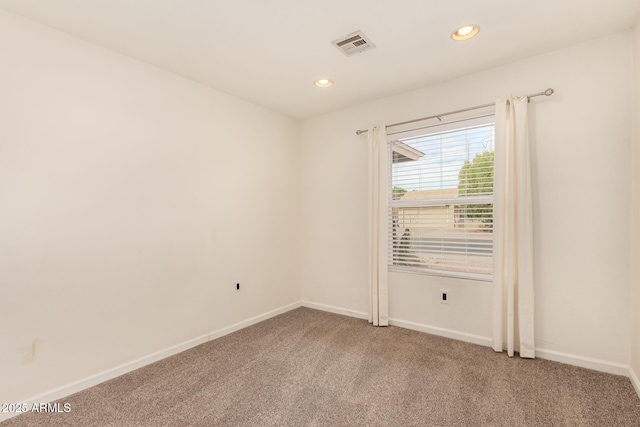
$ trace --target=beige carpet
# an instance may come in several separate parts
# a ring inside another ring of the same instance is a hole
[[[66,414],[24,414],[2,423],[2,427],[29,425],[52,426],[196,426],[545,426],[640,426],[640,401],[628,378],[606,374],[543,360],[524,360],[494,353],[491,349],[395,327],[375,328],[361,320],[304,308],[300,308],[156,363],[61,400],[71,405],[72,411]]]

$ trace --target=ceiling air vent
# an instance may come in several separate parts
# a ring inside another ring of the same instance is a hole
[[[374,48],[375,46],[368,37],[364,35],[361,31],[357,31],[339,39],[333,41],[332,44],[334,45],[347,56],[351,56],[364,51]]]

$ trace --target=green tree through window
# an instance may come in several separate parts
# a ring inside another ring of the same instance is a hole
[[[397,200],[401,198],[406,192],[408,191],[403,188],[395,186],[392,189],[392,198],[393,200]]]
[[[471,162],[466,161],[460,170],[458,184],[458,197],[487,195],[493,193],[494,168],[494,151],[485,151],[485,152],[477,154]],[[468,204],[465,209],[466,219],[473,220],[482,223],[485,228],[492,228],[492,215],[488,215],[492,208],[491,204]]]

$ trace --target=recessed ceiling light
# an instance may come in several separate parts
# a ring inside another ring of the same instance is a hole
[[[477,35],[480,29],[478,25],[466,25],[457,29],[451,34],[451,38],[456,41],[462,41],[467,40]]]
[[[326,88],[329,87],[333,85],[333,81],[329,79],[320,79],[314,82],[314,84],[318,87],[322,88]]]

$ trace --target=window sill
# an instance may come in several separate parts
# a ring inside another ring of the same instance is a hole
[[[392,265],[388,265],[388,272],[394,272],[414,274],[461,279],[478,281],[489,282],[493,282],[493,276],[491,275],[474,273],[450,271],[435,270],[415,267],[405,267]]]

